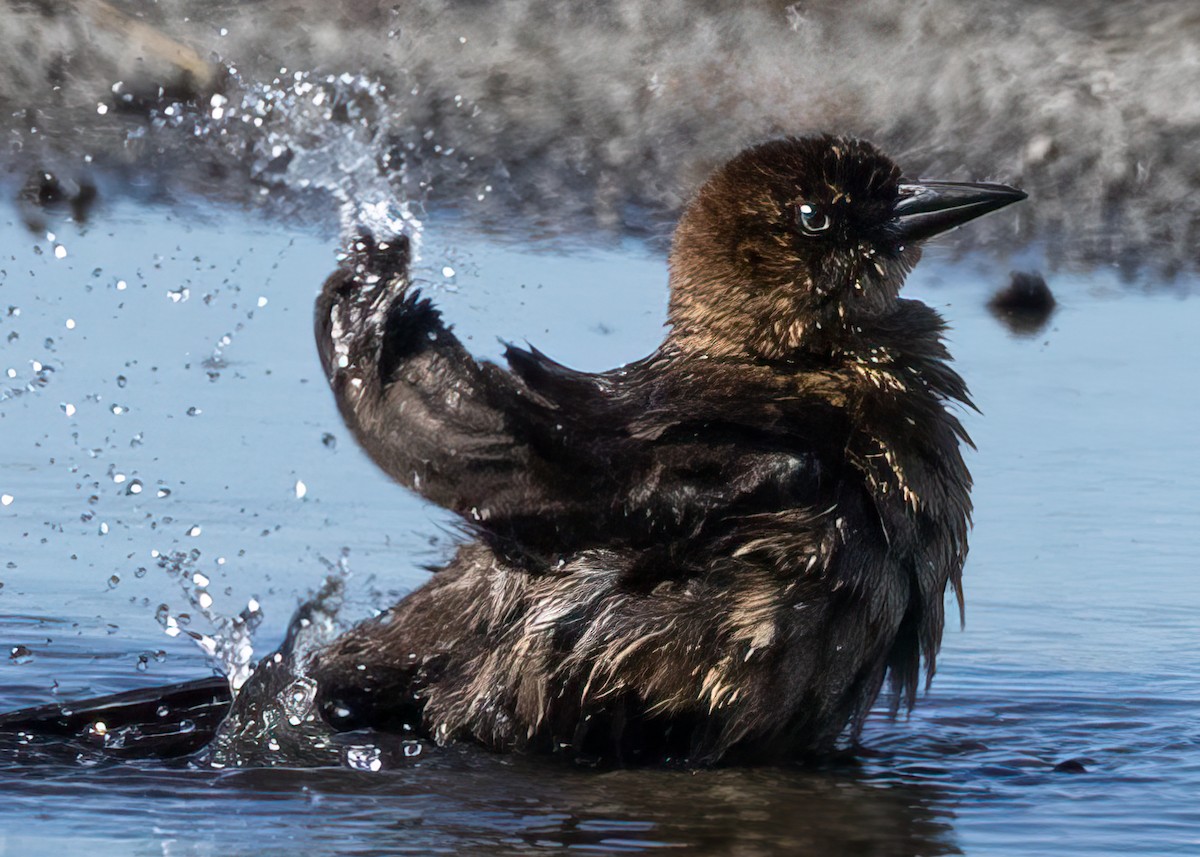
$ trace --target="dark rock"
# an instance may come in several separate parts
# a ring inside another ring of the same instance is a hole
[[[1044,328],[1056,308],[1056,300],[1041,274],[1034,272],[1013,272],[1008,286],[996,292],[987,305],[992,314],[1013,333],[1020,336],[1034,336]]]

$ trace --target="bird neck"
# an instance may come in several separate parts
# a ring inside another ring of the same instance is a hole
[[[879,504],[914,513],[930,514],[947,521],[955,533],[963,531],[970,514],[970,477],[961,454],[961,445],[972,442],[950,405],[973,407],[964,380],[953,370],[942,336],[946,325],[936,311],[917,301],[899,300],[893,313],[865,325],[844,343],[833,359],[849,392],[847,396],[853,428],[846,454],[865,478]]]
[[[815,415],[830,406],[845,417],[844,453],[881,504],[911,513],[929,511],[962,521],[970,507],[964,487],[948,495],[940,486],[946,481],[956,486],[970,485],[958,446],[970,442],[958,419],[946,406],[956,404],[971,406],[965,383],[950,365],[950,356],[941,340],[945,325],[938,313],[919,301],[896,300],[892,311],[878,317],[857,319],[853,325],[823,334],[820,330],[786,353],[772,359],[703,328],[675,327],[665,346],[685,366],[699,359],[707,363],[706,375],[720,374],[725,380],[719,388],[768,402],[794,402],[796,418],[803,421],[810,408]]]

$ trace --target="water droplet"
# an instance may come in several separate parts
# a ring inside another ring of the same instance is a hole
[[[76,408],[73,404],[69,403],[60,403],[60,407],[67,416],[70,417],[74,416],[76,412]]]
[[[14,497],[9,494],[0,495],[0,506],[6,507],[10,505],[14,502]]]
[[[98,534],[102,536],[109,534],[109,525],[105,522],[101,522],[98,528]]]
[[[116,382],[119,388],[125,388],[127,381],[126,377],[122,375],[117,375]]]
[[[116,290],[127,290],[127,282],[123,280],[118,280],[116,284]]]
[[[28,664],[34,660],[34,653],[29,649],[22,645],[17,645],[10,649],[9,659],[13,664],[20,665]]]
[[[199,572],[195,572],[192,579],[194,584],[201,587],[207,587],[210,583],[210,578]]]
[[[127,412],[127,408],[121,405],[113,404],[110,409],[114,415],[121,415]]]
[[[60,244],[56,244],[54,250],[54,254],[58,259],[62,259],[67,256],[67,252],[66,247]]]
[[[186,535],[190,537],[196,537],[201,534],[202,530],[200,525],[194,525],[186,531]]]
[[[450,266],[444,266],[442,269],[442,273],[443,277],[449,279],[455,277],[456,273],[455,269]]]
[[[307,487],[303,481],[297,480],[294,487],[295,495],[298,500],[304,498],[307,492]]]
[[[199,408],[194,406],[188,408],[186,412],[188,416],[197,416],[202,414],[204,412]]]
[[[202,610],[208,610],[213,605],[213,599],[209,593],[202,591],[197,594],[197,601]]]
[[[269,300],[264,296],[260,296],[257,300],[257,307],[262,308],[266,306]]]
[[[327,448],[332,449],[336,449],[337,443],[337,439],[332,433],[323,433],[321,440],[322,444]]]
[[[155,495],[160,499],[169,497],[172,493],[170,489],[166,487],[159,487]]]
[[[109,589],[114,589],[119,585],[120,581],[120,577],[114,573],[107,581]]]
[[[316,684],[313,680],[306,678],[299,678],[288,687],[283,696],[284,707],[288,722],[294,726],[299,725],[311,714],[317,688]]]
[[[139,480],[135,479],[131,481],[126,490],[126,495],[137,495],[143,492],[143,485]]]
[[[381,749],[372,745],[347,747],[345,757],[347,767],[357,770],[378,771],[382,769]]]

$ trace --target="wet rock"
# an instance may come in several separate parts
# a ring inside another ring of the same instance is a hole
[[[1020,336],[1032,336],[1044,329],[1056,307],[1056,300],[1041,274],[1036,272],[1013,272],[1008,286],[995,293],[987,305],[991,313],[1014,334]]]
[[[225,678],[215,676],[167,686],[146,688],[69,703],[57,703],[0,714],[0,736],[24,733],[66,743],[70,747],[95,749],[117,758],[173,758],[188,755],[205,745],[229,710],[231,694]]]

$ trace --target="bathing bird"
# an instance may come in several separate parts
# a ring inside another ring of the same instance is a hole
[[[667,331],[661,346],[646,358],[599,374],[575,371],[532,348],[506,347],[506,367],[473,358],[410,278],[410,243],[404,235],[359,234],[316,300],[317,347],[341,416],[365,452],[398,483],[456,514],[467,536],[448,563],[399,603],[350,630],[315,655],[309,666],[320,712],[332,729],[406,730],[443,742],[465,739],[499,751],[550,753],[614,764],[751,762],[826,753],[854,740],[886,682],[895,708],[909,706],[934,672],[948,590],[963,608],[961,579],[971,515],[971,480],[960,450],[970,441],[956,413],[971,402],[942,340],[946,325],[934,308],[898,295],[926,240],[1026,197],[1001,184],[911,180],[877,147],[860,139],[820,136],[775,140],[747,149],[716,170],[689,202],[672,238]]]

